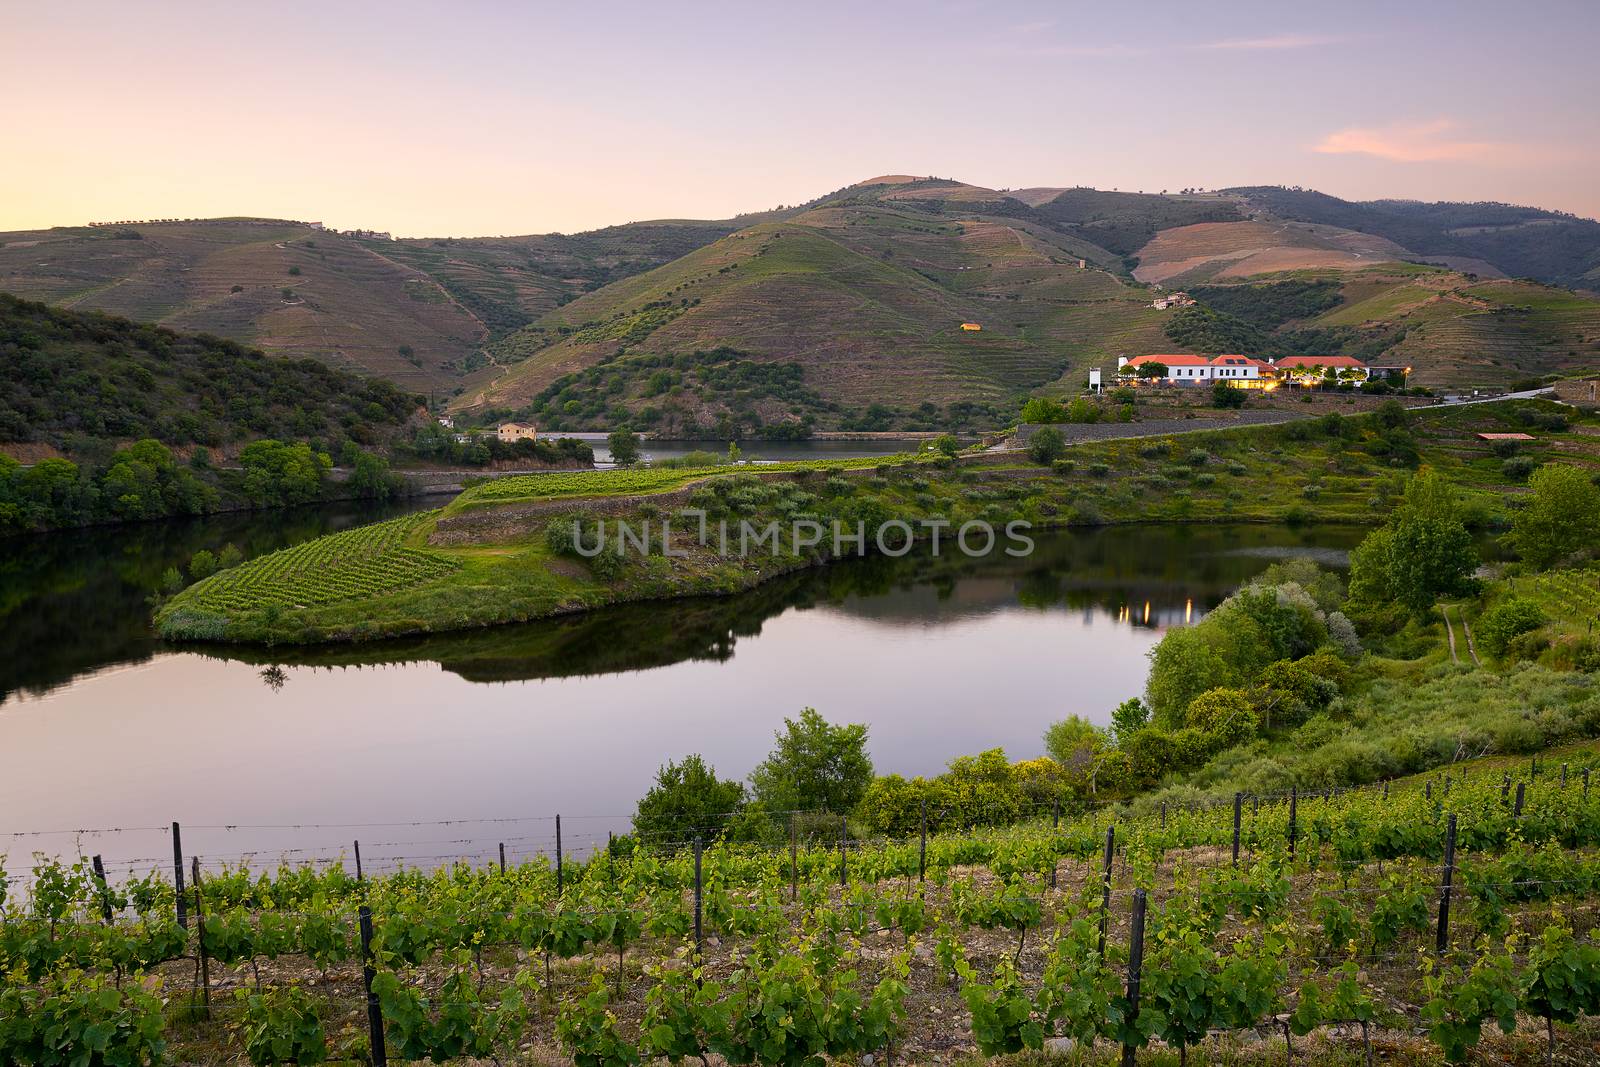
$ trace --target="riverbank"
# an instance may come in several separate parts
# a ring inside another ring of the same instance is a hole
[[[928,544],[970,523],[994,530],[1155,522],[1371,523],[1383,516],[1413,467],[1425,462],[1458,482],[1477,521],[1491,521],[1518,485],[1473,430],[1517,424],[1518,408],[1501,405],[1408,415],[1396,409],[1356,418],[1328,418],[1271,426],[1075,444],[1063,458],[1046,465],[1023,453],[977,453],[952,461],[929,457],[777,464],[757,469],[644,470],[510,478],[470,489],[444,508],[412,518],[404,530],[353,531],[297,548],[295,557],[269,556],[204,580],[170,600],[156,616],[158,631],[170,639],[309,644],[437,633],[577,613],[605,605],[736,592],[855,551],[853,544],[803,543],[793,524],[813,521],[825,530],[890,530],[888,542],[864,550],[899,552],[909,531]],[[593,537],[600,522],[652,530],[646,550],[585,556],[570,545],[574,519]],[[785,531],[774,544],[747,544],[770,527]],[[1549,447],[1578,442],[1583,435],[1548,433]]]

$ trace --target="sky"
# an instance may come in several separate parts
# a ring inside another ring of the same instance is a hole
[[[0,231],[129,219],[239,215],[292,218],[412,236],[465,236],[577,231],[648,218],[719,218],[798,203],[879,174],[938,175],[994,188],[1080,185],[1141,191],[1254,184],[1300,185],[1350,199],[1500,200],[1600,217],[1600,3],[1588,0],[1290,3],[949,2],[743,3],[340,2],[248,4],[0,1],[0,96],[7,112],[0,147]]]

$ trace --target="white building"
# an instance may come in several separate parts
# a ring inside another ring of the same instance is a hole
[[[1151,363],[1164,365],[1167,371],[1161,380],[1178,385],[1208,384],[1221,380],[1247,388],[1275,388],[1277,376],[1271,364],[1265,361],[1242,355],[1221,355],[1213,358],[1187,354],[1151,354],[1130,359],[1118,357],[1119,376],[1137,376],[1138,368]]]

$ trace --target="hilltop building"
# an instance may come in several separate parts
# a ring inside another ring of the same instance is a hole
[[[1166,366],[1166,373],[1161,381],[1183,385],[1208,384],[1219,379],[1244,388],[1275,388],[1278,381],[1272,363],[1243,355],[1222,355],[1214,357],[1185,354],[1155,354],[1136,357],[1131,360],[1119,357],[1118,373],[1123,376],[1136,375],[1141,366],[1156,363]]]
[[[975,332],[983,330],[981,324],[973,322],[963,322],[959,327],[964,331]]]
[[[509,422],[499,425],[497,429],[498,439],[503,442],[513,442],[521,440],[537,440],[537,431],[535,425]]]
[[[1150,306],[1159,310],[1165,310],[1175,307],[1187,307],[1195,305],[1196,301],[1186,293],[1179,291],[1157,298]]]

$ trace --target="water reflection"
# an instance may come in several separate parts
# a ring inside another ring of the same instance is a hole
[[[760,635],[766,621],[787,611],[826,607],[886,629],[916,629],[1012,610],[1073,609],[1090,621],[1098,611],[1127,626],[1155,631],[1196,619],[1273,560],[1312,552],[1337,565],[1360,536],[1353,529],[1296,530],[1265,526],[1208,527],[1134,526],[1037,534],[1035,554],[1022,560],[997,551],[979,559],[958,554],[858,559],[784,576],[740,595],[619,606],[582,615],[455,634],[306,649],[195,645],[185,649],[198,655],[272,666],[330,667],[431,662],[473,683],[589,676],[656,668],[687,661],[721,662],[731,658],[740,639]],[[278,689],[282,678],[262,672],[263,679]]]
[[[162,573],[169,567],[184,568],[194,553],[204,548],[216,552],[230,542],[248,557],[291,545],[337,530],[438,504],[438,499],[423,498],[416,501],[374,506],[343,505],[265,514],[238,513],[196,520],[131,524],[24,537],[0,538],[0,705],[17,692],[38,696],[85,673],[115,665],[146,660],[159,648],[149,628],[149,597],[160,588]]]

